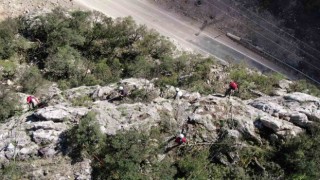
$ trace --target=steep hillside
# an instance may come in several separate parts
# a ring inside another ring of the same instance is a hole
[[[51,179],[67,178],[78,179],[91,179],[110,178],[114,179],[133,178],[169,179],[178,177],[193,178],[247,178],[251,177],[270,178],[285,178],[290,176],[291,170],[284,165],[296,166],[293,158],[295,150],[288,148],[296,137],[317,126],[320,119],[319,103],[320,99],[306,94],[295,92],[271,97],[265,96],[247,101],[234,97],[228,98],[218,94],[205,96],[198,93],[181,90],[182,94],[181,98],[175,99],[175,88],[170,86],[162,90],[162,95],[152,82],[145,79],[125,79],[116,84],[111,84],[107,86],[82,86],[77,88],[61,91],[54,85],[49,88],[51,98],[46,106],[33,111],[26,112],[28,108],[24,109],[22,114],[9,119],[1,125],[0,161],[3,168],[1,172],[4,178]],[[129,96],[121,100],[114,98],[119,85],[123,86],[130,92]],[[179,146],[174,140],[175,136],[182,132],[187,138],[187,143]],[[25,100],[28,94],[19,94],[22,104]],[[320,177],[317,173],[313,174],[307,173],[307,177]],[[282,162],[278,159],[285,154],[289,155]],[[320,162],[315,156],[312,162]],[[303,158],[299,160],[309,163]],[[305,145],[300,142],[300,147]],[[318,138],[319,134],[313,134]]]
[[[320,90],[306,81],[292,82],[284,79],[278,74],[265,75],[241,65],[221,65],[215,59],[185,52],[178,52],[170,41],[156,32],[136,24],[130,17],[115,20],[96,12],[68,11],[58,8],[47,14],[35,14],[3,21],[0,25],[0,174],[2,179],[248,179],[281,179],[296,178],[319,179],[319,148]],[[237,81],[241,87],[230,98],[223,95],[231,80]],[[28,107],[27,100],[30,95],[38,96],[40,103],[36,108]],[[175,142],[176,136],[182,132],[188,140],[182,144]],[[126,90],[120,92],[120,86]]]

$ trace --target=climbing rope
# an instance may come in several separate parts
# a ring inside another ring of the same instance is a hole
[[[230,107],[230,111],[229,109],[227,116],[228,117],[226,118],[231,120],[231,128],[234,128],[233,113],[233,106],[231,96],[229,96],[228,99],[227,103]]]

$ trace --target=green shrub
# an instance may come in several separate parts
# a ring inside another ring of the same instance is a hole
[[[150,158],[154,156],[156,150],[156,146],[151,146],[149,139],[147,135],[137,131],[132,130],[127,132],[119,132],[114,136],[108,136],[106,142],[106,147],[101,151],[100,155],[103,160],[103,164],[96,162],[94,166],[93,178],[96,179],[144,179],[148,177],[146,169],[148,166],[147,161],[150,161]]]
[[[173,76],[163,76],[156,81],[155,84],[158,86],[163,87],[167,85],[176,86],[178,86],[178,75],[176,74],[171,75]]]
[[[176,123],[172,123],[173,119],[174,118],[170,116],[169,112],[165,111],[160,111],[159,113],[161,120],[159,123],[159,129],[161,133],[165,133],[174,134],[176,133],[176,129],[178,129],[178,124]]]
[[[10,89],[8,89],[4,86],[1,85],[0,88],[0,122],[3,122],[10,117],[15,115],[20,109],[20,107],[17,101],[18,97],[12,93]]]
[[[23,73],[21,78],[20,79],[20,84],[21,84],[23,88],[23,92],[24,92],[28,93],[33,94],[36,92],[37,88],[41,86],[44,82],[44,80],[38,68],[34,66],[31,66]]]
[[[57,52],[55,54],[49,55],[45,63],[45,66],[47,70],[47,73],[46,71],[48,77],[53,79],[54,80],[65,79],[78,78],[79,74],[81,74],[82,71],[84,76],[84,69],[83,64],[81,60],[81,56],[79,52],[73,48],[68,46],[64,47],[58,48]]]
[[[175,48],[173,44],[167,39],[164,37],[159,35],[159,33],[155,31],[149,30],[143,35],[143,39],[137,43],[138,45],[138,50],[142,51],[142,54],[145,55],[152,55],[150,56],[156,59],[159,59],[166,56],[171,55],[173,51]]]
[[[315,96],[320,97],[320,90],[318,86],[312,84],[306,80],[301,80],[297,81],[290,85],[290,91],[293,92],[304,92]]]
[[[113,59],[111,59],[107,61],[107,65],[110,67],[112,75],[112,79],[111,83],[112,82],[118,81],[121,77],[122,76],[123,64],[121,64],[119,59],[117,58]]]
[[[70,88],[71,86],[70,82],[64,79],[65,80],[60,80],[57,82],[60,89],[62,90],[66,90]]]
[[[79,125],[74,127],[65,133],[64,141],[60,143],[62,147],[66,149],[66,154],[67,154],[75,160],[81,159],[84,155],[84,157],[93,158],[101,149],[104,145],[104,141],[105,137],[102,133],[98,124],[96,120],[96,113],[92,112],[89,112],[88,114],[80,119],[80,121]]]
[[[146,89],[134,89],[136,90],[132,90],[129,96],[130,100],[134,102],[150,102],[157,96],[154,93],[154,92],[147,91]]]
[[[103,84],[102,81],[103,80],[98,79],[92,74],[88,74],[82,79],[81,84],[88,86],[92,86],[96,85]]]
[[[106,62],[103,61],[98,63],[95,66],[94,71],[93,69],[93,74],[96,78],[100,80],[105,84],[112,82],[113,82],[114,78],[112,74],[112,70],[111,69],[106,63]]]
[[[93,100],[88,96],[79,96],[81,97],[77,97],[71,100],[73,106],[83,106],[87,107],[91,105]]]
[[[177,163],[178,175],[180,174],[182,176],[177,178],[194,179],[209,179],[209,173],[208,168],[210,165],[210,163],[207,158],[208,158],[208,154],[209,154],[207,150],[199,151],[190,150],[192,151],[190,152],[183,152],[186,153]]]
[[[13,55],[15,51],[14,35],[16,34],[18,30],[17,21],[14,19],[8,18],[0,23],[0,59],[7,59]]]
[[[45,15],[36,17],[32,20],[25,18],[20,18],[20,33],[27,39],[33,42],[34,46],[27,50],[27,59],[31,62],[35,63],[39,68],[44,70],[47,79],[60,82],[61,86],[66,87],[73,87],[84,85],[104,84],[117,81],[121,78],[132,77],[146,78],[151,79],[157,77],[165,84],[177,86],[179,76],[192,73],[194,74],[185,85],[192,88],[195,81],[199,89],[208,89],[200,87],[203,83],[197,82],[207,80],[210,66],[213,63],[208,59],[204,59],[200,56],[189,53],[184,53],[174,58],[173,53],[175,48],[171,42],[154,31],[145,29],[146,27],[137,25],[132,18],[128,18],[118,19],[114,21],[100,13],[94,13],[77,11],[71,13],[71,16],[67,16],[62,9],[56,9]],[[86,73],[87,69],[92,71],[91,75]],[[101,19],[98,21],[92,21],[92,19]],[[173,74],[170,78],[168,75]]]
[[[254,97],[256,97],[248,90],[256,90],[266,94],[270,95],[272,91],[274,86],[279,80],[283,79],[283,76],[276,73],[272,74],[266,75],[261,74],[255,71],[250,72],[245,66],[240,64],[241,65],[233,65],[230,69],[230,80],[233,80],[239,83],[239,89],[240,93],[236,95],[243,99],[248,99]]]
[[[3,68],[2,73],[1,72],[2,77],[8,79],[12,79],[14,76],[15,75],[17,66],[16,65],[14,62],[10,61],[7,60],[7,61],[0,60],[0,68]]]
[[[3,180],[15,180],[22,179],[23,173],[21,167],[19,167],[18,163],[14,162],[9,162],[11,163],[7,164],[4,168],[0,169],[0,176],[1,176]]]
[[[281,166],[285,171],[286,175],[291,179],[295,178],[300,179],[298,178],[305,179],[319,179],[320,177],[320,130],[319,125],[315,124],[312,129],[311,133],[305,134],[301,134],[296,137],[291,139],[283,144],[275,156],[275,159]]]
[[[124,70],[125,72],[124,76],[128,77],[132,77],[143,78],[151,79],[153,77],[150,77],[151,71],[153,68],[152,62],[151,62],[144,57],[140,56],[139,56],[131,63],[126,64],[126,66]]]
[[[191,83],[190,84],[189,86],[190,86],[189,90],[195,92],[199,92],[199,93],[207,95],[210,94],[214,93],[214,89],[204,81],[199,80]]]

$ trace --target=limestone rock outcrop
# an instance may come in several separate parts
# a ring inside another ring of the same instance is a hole
[[[296,136],[314,123],[320,121],[320,99],[303,93],[296,92],[279,94],[275,96],[265,96],[245,101],[235,97],[227,98],[214,95],[204,96],[197,92],[190,92],[183,90],[181,98],[174,99],[175,87],[169,86],[161,90],[154,85],[152,81],[132,78],[123,80],[119,83],[103,86],[80,87],[63,91],[55,86],[50,87],[48,107],[40,108],[32,112],[26,111],[22,115],[10,118],[4,123],[0,124],[0,165],[4,166],[14,159],[20,160],[37,159],[39,165],[48,163],[44,160],[61,159],[58,164],[65,163],[66,174],[59,174],[42,169],[33,172],[35,177],[39,178],[46,174],[51,174],[51,178],[59,178],[68,176],[74,179],[90,179],[91,170],[89,158],[71,165],[61,152],[59,144],[64,138],[63,133],[78,124],[81,118],[91,111],[95,112],[97,121],[102,132],[109,135],[113,135],[120,131],[126,131],[130,129],[146,132],[153,128],[165,125],[173,133],[185,132],[190,142],[216,142],[220,131],[226,131],[228,135],[241,143],[241,139],[246,139],[262,145],[262,138],[258,132],[262,131],[271,132],[270,137],[275,141],[284,138]],[[116,91],[119,85],[124,86],[129,91],[144,90],[155,95],[149,102],[120,101],[110,102],[105,98]],[[72,101],[77,98],[86,96],[93,101],[88,107],[73,106]],[[21,103],[23,103],[27,95],[19,93]],[[289,84],[284,82],[279,86],[285,89]],[[233,157],[237,156],[229,154]]]

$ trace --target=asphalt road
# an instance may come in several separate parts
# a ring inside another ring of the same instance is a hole
[[[290,79],[295,79],[295,76],[291,73],[274,64],[257,54],[247,49],[226,37],[225,34],[211,28],[200,32],[200,27],[203,25],[198,22],[194,21],[189,18],[180,16],[176,14],[170,13],[152,4],[147,0],[75,0],[85,7],[99,11],[113,18],[131,16],[138,24],[144,24],[148,27],[156,30],[161,34],[168,37],[181,49],[192,51],[205,55],[211,55],[223,62],[245,62],[252,67],[254,67],[264,72],[274,71],[285,75]]]

